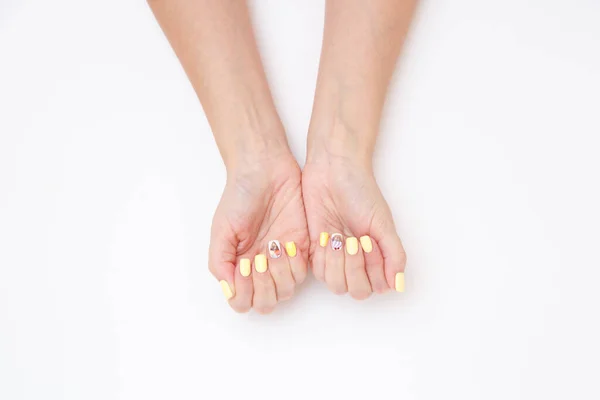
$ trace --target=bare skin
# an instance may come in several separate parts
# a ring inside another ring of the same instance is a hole
[[[328,0],[321,60],[312,118],[309,130],[307,158],[302,177],[304,199],[311,241],[310,257],[314,275],[337,294],[349,293],[356,299],[366,299],[373,291],[382,293],[390,289],[403,290],[403,278],[406,256],[396,230],[390,210],[375,180],[372,165],[372,157],[387,89],[416,5],[416,0]],[[350,254],[346,245],[346,251],[334,251],[331,246],[319,246],[320,232],[341,233],[345,238],[369,236],[373,251],[368,252],[360,245],[356,254]]]
[[[365,299],[372,291],[381,292],[394,288],[397,274],[404,272],[405,254],[395,229],[390,211],[375,181],[372,169],[372,156],[387,88],[417,0],[327,0],[326,24],[318,83],[308,138],[306,170],[301,172],[289,149],[282,124],[276,112],[257,49],[245,1],[201,0],[147,0],[186,72],[202,104],[227,169],[227,183],[213,220],[209,253],[209,269],[220,282],[231,307],[236,311],[245,312],[253,308],[262,313],[270,313],[279,301],[288,300],[306,276],[309,255],[315,276],[326,283],[333,292],[341,294],[349,291],[354,298]],[[372,251],[368,252],[364,244],[357,246],[356,254],[331,249],[318,245],[320,232],[339,232],[347,237],[370,236]],[[297,253],[293,256],[283,250],[281,258],[268,258],[268,270],[261,272],[259,256],[268,254],[267,245],[272,239],[295,243]],[[243,273],[244,260],[251,260],[251,274]]]
[[[270,313],[279,301],[289,299],[306,276],[309,242],[301,188],[301,171],[288,146],[284,130],[274,106],[257,49],[246,4],[242,1],[202,0],[149,0],[149,4],[182,64],[203,106],[227,170],[227,184],[213,219],[209,252],[209,268],[218,281],[227,282],[224,291],[232,308],[239,312],[248,312],[252,307],[261,313]],[[292,258],[284,250],[280,258],[269,259],[267,272],[257,272],[255,256],[266,253],[269,240],[295,243],[297,253]],[[241,268],[242,259],[250,260],[252,266],[249,276],[243,276]]]

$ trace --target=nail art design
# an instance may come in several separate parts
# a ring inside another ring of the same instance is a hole
[[[271,240],[268,245],[269,256],[272,258],[280,258],[282,254],[282,249],[279,241],[277,240]]]
[[[337,233],[336,233],[331,236],[331,248],[335,251],[342,249],[343,245],[343,238],[341,234]]]

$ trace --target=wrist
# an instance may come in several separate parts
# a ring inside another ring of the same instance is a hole
[[[281,158],[291,154],[283,128],[279,123],[279,126],[252,127],[240,128],[227,137],[228,144],[224,146],[219,146],[228,175],[234,175],[241,171],[250,171],[272,163]]]
[[[369,170],[372,168],[372,161],[373,155],[375,134],[366,129],[350,129],[342,123],[335,120],[328,124],[311,124],[308,137],[306,163],[333,163],[362,168]]]
[[[212,104],[203,103],[204,108],[224,163],[228,172],[249,165],[255,165],[257,162],[274,158],[289,152],[287,140],[283,126],[272,103],[269,99],[258,99],[256,95],[249,98],[242,92],[235,96],[235,100],[227,104],[223,102]]]

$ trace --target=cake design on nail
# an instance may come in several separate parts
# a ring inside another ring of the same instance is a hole
[[[282,253],[282,249],[279,241],[277,240],[271,240],[268,245],[269,256],[272,258],[277,258],[281,257]]]
[[[343,238],[341,234],[337,233],[336,233],[331,236],[331,241],[330,239],[331,244],[331,248],[335,251],[342,249],[343,245]]]

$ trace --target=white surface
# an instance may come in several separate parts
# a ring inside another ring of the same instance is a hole
[[[428,0],[423,3],[390,95],[377,158],[378,179],[393,210],[409,256],[406,294],[375,297],[363,303],[332,295],[311,278],[296,298],[269,316],[237,315],[229,310],[206,266],[210,221],[224,183],[224,170],[203,113],[174,55],[143,1],[0,1],[0,399],[353,399],[598,399],[600,242],[600,4],[597,0],[531,1]],[[296,156],[302,160],[320,49],[323,1],[262,1],[254,9],[258,34],[274,94]]]

